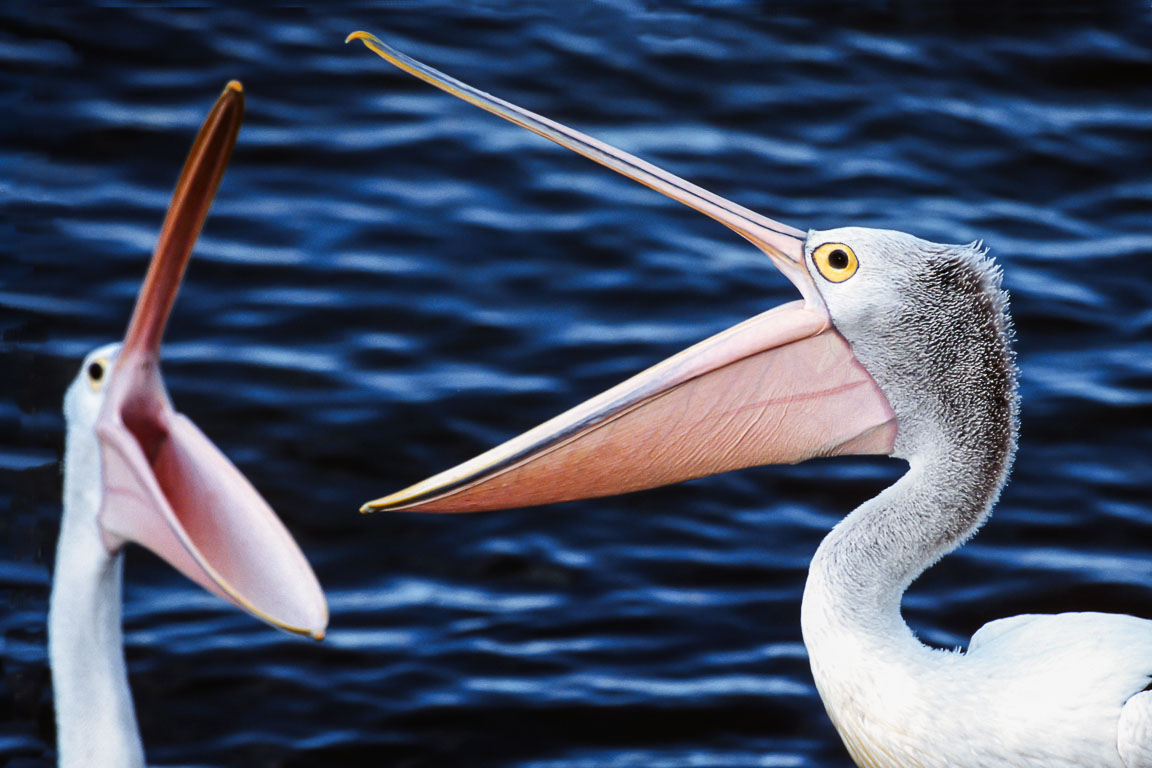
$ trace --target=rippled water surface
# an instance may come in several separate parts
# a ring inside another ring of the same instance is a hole
[[[401,765],[541,768],[850,765],[814,691],[799,631],[799,603],[808,560],[834,521],[897,477],[902,465],[886,459],[846,459],[750,470],[627,497],[473,516],[357,515],[358,504],[472,456],[692,343],[795,294],[757,251],[705,217],[397,72],[344,35],[362,27],[464,80],[625,148],[738,202],[804,229],[854,224],[900,229],[947,243],[983,239],[1003,265],[1016,323],[1023,398],[1021,449],[1010,486],[980,536],[919,579],[905,601],[906,618],[927,643],[960,646],[982,623],[1011,613],[1095,609],[1152,616],[1152,232],[1152,36],[1146,11],[1121,14],[931,12],[704,3],[668,9],[628,2],[471,8],[448,2],[335,12],[10,11],[0,17],[0,300],[4,334],[0,514],[0,763],[38,767],[55,759],[44,618],[60,511],[61,395],[88,349],[121,336],[179,167],[200,121],[227,79],[244,81],[248,119],[170,324],[164,366],[172,398],[244,471],[277,509],[314,564],[333,607],[329,639],[318,645],[279,634],[206,594],[140,548],[128,550],[125,600],[127,660],[150,763],[207,766]]]

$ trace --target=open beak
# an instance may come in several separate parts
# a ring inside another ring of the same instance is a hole
[[[159,370],[160,342],[186,266],[234,146],[243,116],[244,102],[241,84],[230,81],[201,128],[178,182],[123,344],[115,363],[96,427],[102,455],[104,501],[98,518],[105,546],[113,553],[130,540],[148,547],[202,587],[281,629],[322,639],[328,619],[327,605],[315,575],[290,534],[252,485],[190,420],[173,410]]]
[[[804,263],[805,233],[737,205],[616,148],[464,84],[393,49],[366,32],[350,34],[393,65],[441,89],[568,148],[714,218],[758,247],[798,288],[804,300],[778,307],[703,341],[581,405],[476,458],[397,493],[365,504],[361,511],[388,509],[453,512],[526,506],[640,490],[743,467],[773,463],[794,463],[818,456],[891,453],[896,433],[895,417],[883,393],[852,354],[849,344],[833,327],[824,303]]]

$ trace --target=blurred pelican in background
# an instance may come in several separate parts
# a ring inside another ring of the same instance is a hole
[[[320,586],[296,543],[258,492],[191,421],[173,410],[159,368],[161,338],[191,252],[222,177],[242,121],[245,100],[239,82],[227,85],[202,127],[180,177],[124,341],[96,349],[87,356],[65,399],[66,440],[62,523],[57,548],[49,611],[49,652],[55,700],[59,764],[62,768],[143,767],[144,756],[127,678],[121,628],[123,546],[132,541],[148,547],[202,587],[278,628],[321,639],[329,614]]]

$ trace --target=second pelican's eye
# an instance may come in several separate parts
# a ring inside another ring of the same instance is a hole
[[[107,370],[107,361],[101,358],[91,362],[88,366],[87,371],[90,386],[95,391],[99,391],[103,385]]]
[[[858,261],[854,252],[849,246],[838,243],[826,243],[816,248],[813,254],[813,260],[822,277],[832,282],[843,282],[854,275],[858,267]]]

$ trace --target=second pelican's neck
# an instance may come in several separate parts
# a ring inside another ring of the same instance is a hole
[[[79,768],[98,765],[119,768],[143,768],[144,758],[126,673],[121,626],[122,598],[122,556],[108,554],[101,540],[96,517],[101,502],[99,456],[92,442],[70,436],[65,462],[64,513],[57,550],[48,620],[49,653],[55,702],[59,768]]]

